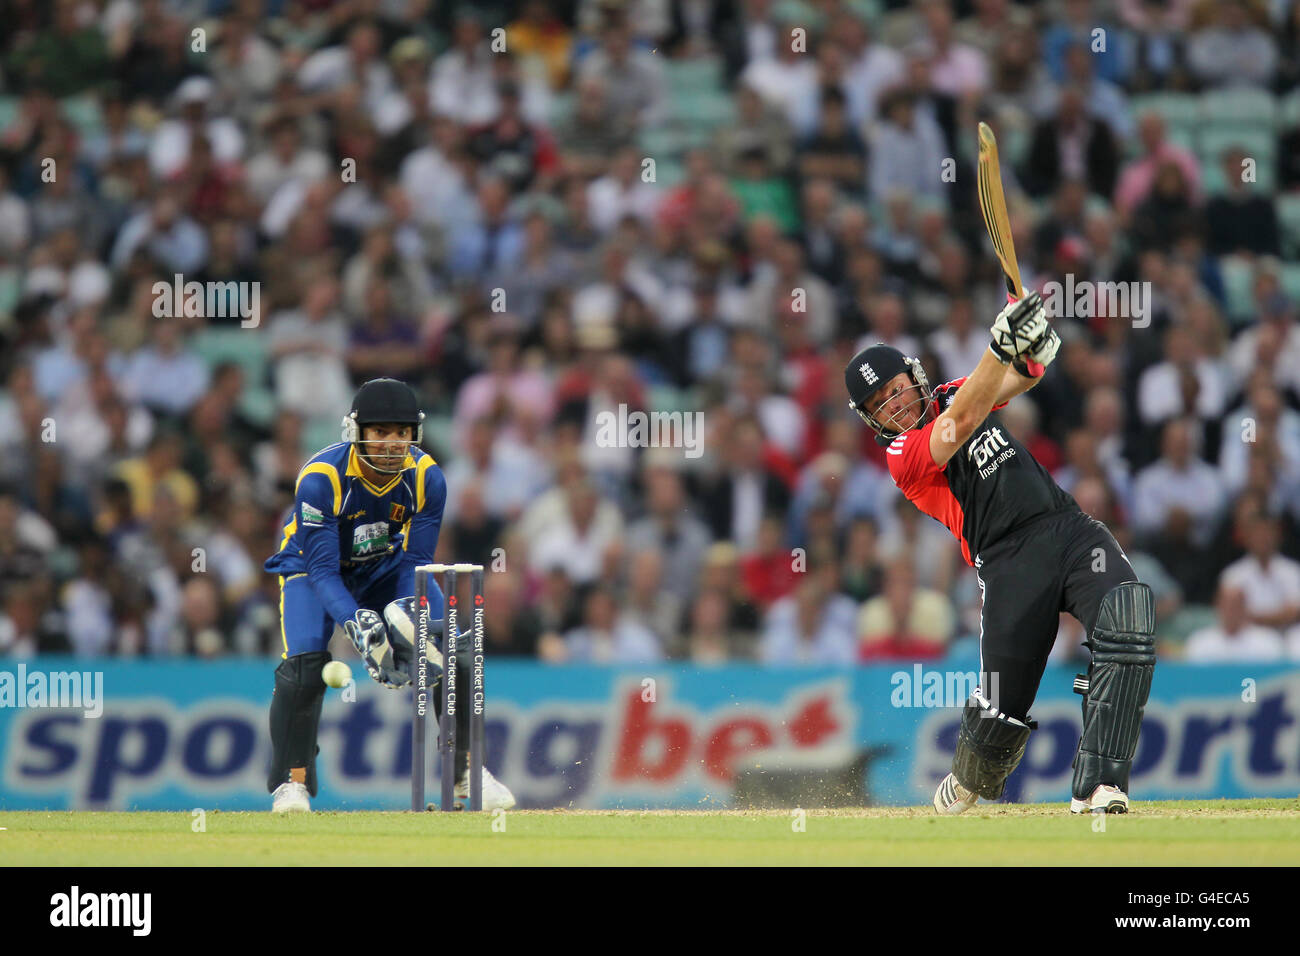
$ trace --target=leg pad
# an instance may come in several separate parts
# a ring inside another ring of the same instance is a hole
[[[953,762],[953,773],[962,786],[986,799],[995,800],[1002,796],[1007,779],[1022,759],[1029,735],[1037,725],[1034,721],[1024,722],[1000,713],[981,697],[974,696],[966,703]]]

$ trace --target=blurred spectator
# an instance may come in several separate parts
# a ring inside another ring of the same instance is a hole
[[[616,505],[600,496],[595,486],[584,474],[570,479],[564,487],[555,489],[535,501],[523,517],[524,526],[534,529],[528,537],[530,565],[540,569],[561,568],[570,580],[580,585],[591,584],[600,575],[608,550],[623,538],[623,520]]]
[[[1116,7],[1123,23],[1131,29],[1134,49],[1133,85],[1140,90],[1148,90],[1166,85],[1176,88],[1191,83],[1186,74],[1186,38],[1193,8],[1199,5],[1197,0],[1166,0],[1154,3],[1147,0],[1120,0]]]
[[[529,606],[520,575],[514,571],[494,570],[484,578],[484,629],[488,655],[494,657],[511,657],[534,658],[537,654],[542,622],[535,610]]]
[[[627,615],[619,615],[615,596],[607,588],[597,586],[589,592],[585,601],[582,625],[567,632],[564,637],[567,648],[567,661],[575,663],[603,663],[624,664],[656,661],[663,655],[653,632]]]
[[[930,86],[937,92],[951,97],[972,96],[983,92],[989,84],[988,64],[982,51],[959,41],[954,35],[952,7],[948,0],[926,0],[920,5],[925,27],[925,35],[919,46],[928,62]]]
[[[176,113],[175,117],[162,122],[154,132],[149,149],[150,168],[157,179],[169,179],[181,170],[188,161],[192,140],[201,135],[210,143],[212,156],[218,163],[236,163],[243,157],[246,137],[233,117],[209,114],[216,92],[216,85],[207,76],[191,76],[177,87],[173,101]]]
[[[953,631],[954,616],[951,604],[941,592],[917,587],[916,576],[910,560],[902,560],[886,566],[881,594],[865,601],[858,614],[857,629],[860,659],[867,661],[902,659],[932,659],[942,656]]]
[[[264,132],[269,142],[268,147],[252,156],[246,165],[246,180],[249,188],[256,197],[265,202],[279,189],[290,181],[310,182],[325,178],[330,172],[329,161],[324,153],[309,146],[303,142],[300,123],[292,116],[282,114],[271,117]]]
[[[758,649],[759,659],[766,664],[779,665],[801,664],[848,665],[855,658],[854,622],[856,606],[850,598],[836,591],[833,565],[822,565],[801,574],[794,593],[775,602],[766,614]]]
[[[1300,563],[1279,554],[1278,549],[1281,542],[1281,529],[1279,519],[1260,511],[1250,518],[1245,529],[1246,555],[1224,569],[1220,577],[1221,587],[1239,590],[1245,596],[1246,612],[1249,623],[1282,631],[1300,621]]]
[[[1221,160],[1227,193],[1211,198],[1205,212],[1209,253],[1216,255],[1241,253],[1276,256],[1279,252],[1279,230],[1274,205],[1270,198],[1260,194],[1244,180],[1246,152],[1236,147],[1223,152]]]
[[[624,17],[617,14],[607,16],[600,34],[600,47],[579,63],[579,79],[598,78],[606,87],[611,108],[616,115],[633,118],[642,127],[654,126],[663,116],[667,103],[664,77],[659,60],[648,52],[633,46],[631,32]]]
[[[154,326],[153,343],[145,346],[133,354],[119,376],[125,398],[133,402],[139,402],[156,413],[173,416],[183,416],[192,408],[208,387],[209,373],[206,364],[196,355],[186,349],[179,319],[163,318]]]
[[[174,189],[160,194],[150,207],[138,213],[126,222],[114,243],[110,261],[115,270],[124,270],[137,251],[145,253],[154,265],[166,274],[196,272],[204,265],[208,252],[206,235],[200,225],[184,213],[178,191]]]
[[[1131,162],[1121,170],[1113,201],[1121,215],[1128,215],[1145,201],[1153,190],[1161,167],[1170,162],[1180,170],[1188,201],[1194,205],[1199,204],[1201,192],[1199,165],[1193,154],[1167,140],[1164,120],[1156,112],[1147,112],[1138,118],[1138,133],[1144,152],[1142,157]]]
[[[594,178],[602,172],[610,156],[630,145],[634,128],[632,117],[616,112],[609,100],[607,91],[600,76],[586,76],[577,84],[576,99],[572,114],[555,128],[555,142],[560,154],[560,160],[567,173],[585,178]]]
[[[1139,472],[1136,478],[1134,525],[1138,532],[1149,536],[1189,534],[1199,547],[1206,546],[1215,521],[1224,508],[1224,490],[1218,473],[1193,453],[1193,425],[1186,419],[1173,419],[1163,426],[1161,438],[1161,456],[1156,462]]]
[[[1225,584],[1220,587],[1215,604],[1217,619],[1215,624],[1195,631],[1187,638],[1184,649],[1184,657],[1192,663],[1263,662],[1280,660],[1285,652],[1282,638],[1276,629],[1251,624],[1248,619],[1245,596],[1241,590]]]
[[[672,656],[681,656],[682,617],[683,597],[665,587],[665,573],[670,567],[668,557],[662,550],[655,548],[639,548],[632,543],[629,533],[626,590],[620,602],[619,617],[620,623],[646,630],[653,634],[657,645]],[[696,589],[690,588],[688,594]]]
[[[725,437],[719,470],[701,480],[698,499],[715,538],[729,540],[746,552],[758,542],[760,525],[766,515],[785,513],[790,497],[788,486],[765,464],[762,428],[754,417],[745,417],[735,421]]]
[[[896,50],[878,40],[872,35],[870,21],[846,11],[833,21],[831,33],[843,48],[847,59],[843,87],[850,124],[858,129],[873,122],[877,116],[879,100],[884,91],[903,81],[905,70],[904,57]],[[823,130],[828,125],[827,108],[832,102],[824,97],[822,107]]]
[[[881,97],[881,121],[874,126],[869,146],[872,158],[868,171],[867,192],[875,202],[885,202],[898,192],[946,201],[947,192],[942,176],[941,165],[947,154],[943,133],[936,121],[926,112],[918,110],[915,98],[910,91],[896,88]]]
[[[57,97],[71,96],[93,85],[107,75],[110,65],[105,35],[97,25],[88,25],[81,6],[76,0],[55,0],[53,15],[48,25],[10,52],[8,65],[16,77],[23,77],[27,83],[37,84]]]
[[[679,601],[685,601],[696,587],[702,562],[710,542],[709,529],[689,511],[682,476],[671,466],[650,464],[642,471],[643,489],[641,499],[645,502],[646,516],[628,526],[625,544],[632,553],[657,552],[663,556],[663,580],[665,588]]]
[[[838,374],[855,347],[883,341],[919,358],[935,383],[970,373],[1004,297],[972,194],[945,181],[945,159],[969,183],[974,113],[998,130],[1013,231],[1027,287],[1073,280],[1149,284],[1149,327],[1101,314],[1058,323],[1064,344],[1050,375],[1002,416],[1087,511],[1107,523],[1157,597],[1163,653],[1214,592],[1247,569],[1246,596],[1279,590],[1278,570],[1300,557],[1300,369],[1292,206],[1269,188],[1265,155],[1255,183],[1241,180],[1260,129],[1231,142],[1221,104],[1292,92],[1300,4],[1160,2],[789,4],[766,0],[552,4],[528,0],[509,10],[415,3],[221,3],[20,3],[0,39],[0,73],[9,98],[0,125],[0,480],[0,567],[0,653],[280,654],[277,582],[254,565],[274,545],[304,458],[334,439],[356,382],[382,374],[407,378],[427,411],[423,440],[450,485],[439,558],[509,556],[510,570],[489,576],[492,652],[552,660],[616,658],[617,636],[699,664],[752,658],[856,663],[865,607],[884,622],[864,654],[930,654],[979,629],[980,588],[946,533],[893,490],[872,435],[844,410]],[[598,441],[600,414],[619,410],[703,412],[702,456]],[[155,283],[202,282],[213,306],[203,315],[155,317]],[[934,592],[953,623],[917,644],[913,618]],[[1282,123],[1273,179],[1291,189],[1299,132]],[[1280,597],[1262,612],[1300,653],[1300,619]],[[1063,614],[1053,660],[1077,662],[1081,625]],[[195,59],[190,40],[201,26],[209,52]],[[1129,101],[1148,103],[1132,136]],[[1120,145],[1134,139],[1136,157],[1120,168]]]
[[[354,389],[347,369],[348,333],[346,321],[337,310],[339,291],[338,282],[330,276],[318,275],[304,284],[301,308],[282,312],[271,316],[268,343],[278,404],[311,420],[340,420],[348,410]]]
[[[765,169],[783,174],[793,160],[792,131],[789,122],[779,108],[769,105],[752,83],[740,82],[736,92],[736,118],[734,123],[722,125],[713,136],[712,151],[717,157],[719,170],[729,175],[738,174],[743,156],[761,154]],[[819,136],[814,132],[814,141]]]
[[[1277,46],[1272,36],[1268,12],[1262,3],[1255,4],[1240,0],[1218,0],[1213,6],[1214,23],[1194,31],[1188,41],[1187,52],[1188,64],[1194,76],[1207,86],[1232,85],[1269,86],[1277,63]]]
[[[816,104],[818,85],[818,70],[813,57],[809,56],[806,38],[807,28],[791,18],[783,18],[780,24],[772,56],[759,59],[751,59],[739,79],[740,83],[753,89],[770,106],[780,111],[798,136],[811,134],[816,118]]]
[[[1142,373],[1138,383],[1138,413],[1147,425],[1157,426],[1176,417],[1191,416],[1206,421],[1216,420],[1226,412],[1228,385],[1221,364],[1206,354],[1203,345],[1186,326],[1174,325],[1167,330],[1164,337],[1164,360],[1151,366]]]
[[[383,376],[409,377],[424,363],[419,350],[418,330],[408,318],[397,313],[391,301],[391,285],[384,279],[375,275],[366,286],[363,322],[352,326],[346,358],[353,385],[357,386],[370,379]]]
[[[1119,165],[1119,151],[1115,136],[1105,121],[1088,114],[1082,93],[1076,87],[1067,87],[1062,91],[1055,114],[1036,123],[1026,163],[1025,176],[1026,189],[1033,195],[1053,194],[1063,181],[1084,181],[1091,192],[1108,196],[1114,191]]]

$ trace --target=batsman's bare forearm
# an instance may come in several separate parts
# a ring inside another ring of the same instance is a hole
[[[1007,366],[1002,384],[994,405],[1000,405],[1036,386],[1041,381],[1042,376],[1024,376],[1013,366]]]
[[[991,350],[986,350],[979,363],[958,389],[949,407],[940,415],[931,431],[930,444],[931,456],[937,465],[943,466],[987,417],[998,397],[1008,368]]]
[[[991,350],[986,350],[979,364],[958,389],[946,413],[954,420],[959,432],[964,432],[967,438],[988,415],[997,401],[1010,367],[1003,364]]]

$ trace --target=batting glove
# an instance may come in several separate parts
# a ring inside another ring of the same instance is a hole
[[[989,347],[1004,365],[1026,355],[1049,329],[1044,306],[1040,295],[1036,292],[1031,292],[1022,299],[1009,304],[1000,312],[991,329],[992,340]]]
[[[389,689],[396,689],[410,682],[410,678],[396,667],[392,648],[389,643],[387,627],[378,613],[367,608],[356,611],[354,619],[344,623],[344,629],[356,649],[372,679]]]
[[[1040,377],[1055,358],[1061,345],[1059,334],[1049,324],[1046,332],[1034,343],[1026,354],[1013,362],[1014,366],[1021,375],[1034,378]]]

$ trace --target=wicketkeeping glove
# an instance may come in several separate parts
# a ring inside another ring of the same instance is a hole
[[[368,609],[362,609],[356,612],[354,619],[344,623],[344,629],[356,649],[373,680],[390,689],[396,689],[409,683],[411,678],[396,668],[392,648],[389,643],[387,627],[378,613]]]
[[[1009,304],[1000,312],[991,329],[992,340],[989,347],[1004,365],[1025,356],[1050,329],[1041,297],[1037,292],[1031,292],[1019,301]]]

